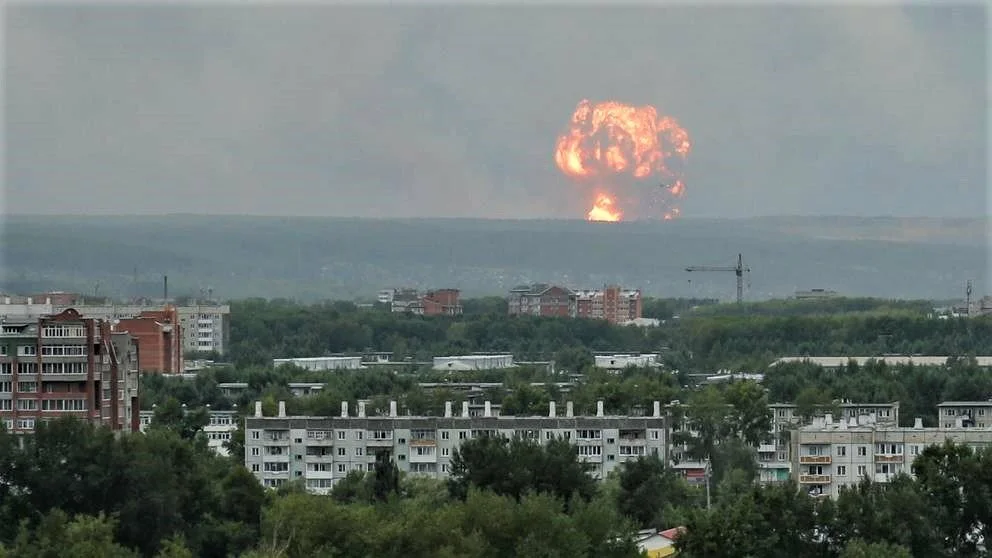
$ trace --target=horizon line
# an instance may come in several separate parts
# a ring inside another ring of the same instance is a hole
[[[147,218],[151,219],[183,217],[216,218],[265,218],[394,221],[449,221],[460,220],[513,222],[518,221],[548,221],[601,223],[577,217],[490,217],[468,216],[395,216],[379,217],[365,216],[321,215],[246,213],[206,213],[175,212],[171,213],[144,213],[132,214],[110,213],[71,214],[65,213],[0,213],[0,223],[5,218],[79,218],[83,219],[104,218]],[[672,224],[684,221],[710,221],[714,220],[735,221],[770,219],[846,219],[976,221],[989,221],[990,215],[962,216],[890,215],[879,214],[871,215],[837,214],[797,214],[775,214],[744,216],[682,216],[674,220],[652,219],[634,219],[607,224],[658,223]]]

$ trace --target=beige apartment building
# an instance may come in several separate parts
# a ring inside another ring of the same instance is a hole
[[[922,419],[916,419],[914,427],[899,427],[892,424],[881,424],[867,417],[835,421],[831,415],[816,419],[809,425],[800,427],[791,433],[793,477],[803,489],[816,496],[837,497],[842,487],[855,485],[864,477],[883,484],[899,473],[912,474],[912,462],[927,446],[943,444],[947,440],[977,448],[992,445],[992,428],[967,426],[967,420],[956,416],[953,423],[943,422],[937,428],[923,428]]]

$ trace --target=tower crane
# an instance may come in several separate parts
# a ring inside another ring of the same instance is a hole
[[[736,266],[690,266],[685,268],[685,272],[733,272],[736,274],[737,288],[737,303],[741,305],[743,298],[743,273],[750,273],[749,267],[745,266],[743,261],[742,254],[739,254]]]

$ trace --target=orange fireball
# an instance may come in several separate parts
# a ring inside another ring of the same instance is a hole
[[[684,196],[685,186],[678,171],[670,168],[669,163],[676,159],[685,160],[692,149],[688,134],[673,117],[659,116],[657,109],[651,106],[633,106],[614,101],[608,101],[594,104],[586,99],[577,105],[567,132],[558,137],[555,153],[556,164],[563,173],[574,179],[595,184],[598,189],[608,190],[610,194],[597,193],[594,206],[586,216],[591,220],[621,220],[623,213],[622,208],[616,207],[614,194],[619,190],[618,177],[627,176],[635,181],[651,178],[651,187],[635,186],[638,190],[631,193],[629,203],[639,204],[645,191],[653,195],[666,195],[664,205],[669,207],[664,217],[670,219],[678,215],[680,211],[671,204],[671,200]],[[609,205],[603,205],[603,199],[609,200]],[[657,179],[664,182],[659,189]]]
[[[622,212],[615,207],[614,199],[606,194],[598,194],[592,208],[587,215],[588,221],[596,221],[617,222],[622,219]]]

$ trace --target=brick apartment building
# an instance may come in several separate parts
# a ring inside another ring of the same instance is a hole
[[[177,308],[173,306],[166,306],[163,310],[153,311],[144,311],[134,318],[115,320],[113,327],[113,331],[127,333],[136,339],[139,347],[138,358],[138,367],[141,372],[172,374],[182,374],[184,370],[183,337],[183,330]]]
[[[463,309],[460,303],[460,291],[456,289],[445,289],[431,290],[422,295],[415,289],[398,289],[393,292],[390,301],[391,311],[397,313],[410,312],[416,314],[428,316],[437,316],[446,315],[453,316],[462,314]]]
[[[137,431],[139,427],[138,380],[138,347],[128,333],[113,332],[108,321],[83,317],[72,308],[55,315],[42,317],[32,320],[4,321],[0,329],[0,419],[9,432],[21,433],[33,431],[37,423],[63,416],[71,416],[105,425],[115,430]]]
[[[642,317],[642,296],[640,290],[631,290],[616,286],[607,286],[600,290],[571,290],[564,287],[544,284],[514,287],[508,297],[508,314],[513,315],[526,315],[572,317],[596,319],[604,319],[613,323],[621,323]]]
[[[558,286],[540,283],[531,285],[524,285],[512,288],[507,299],[509,315],[531,315],[549,317],[574,317],[577,311],[574,293],[567,288]]]

